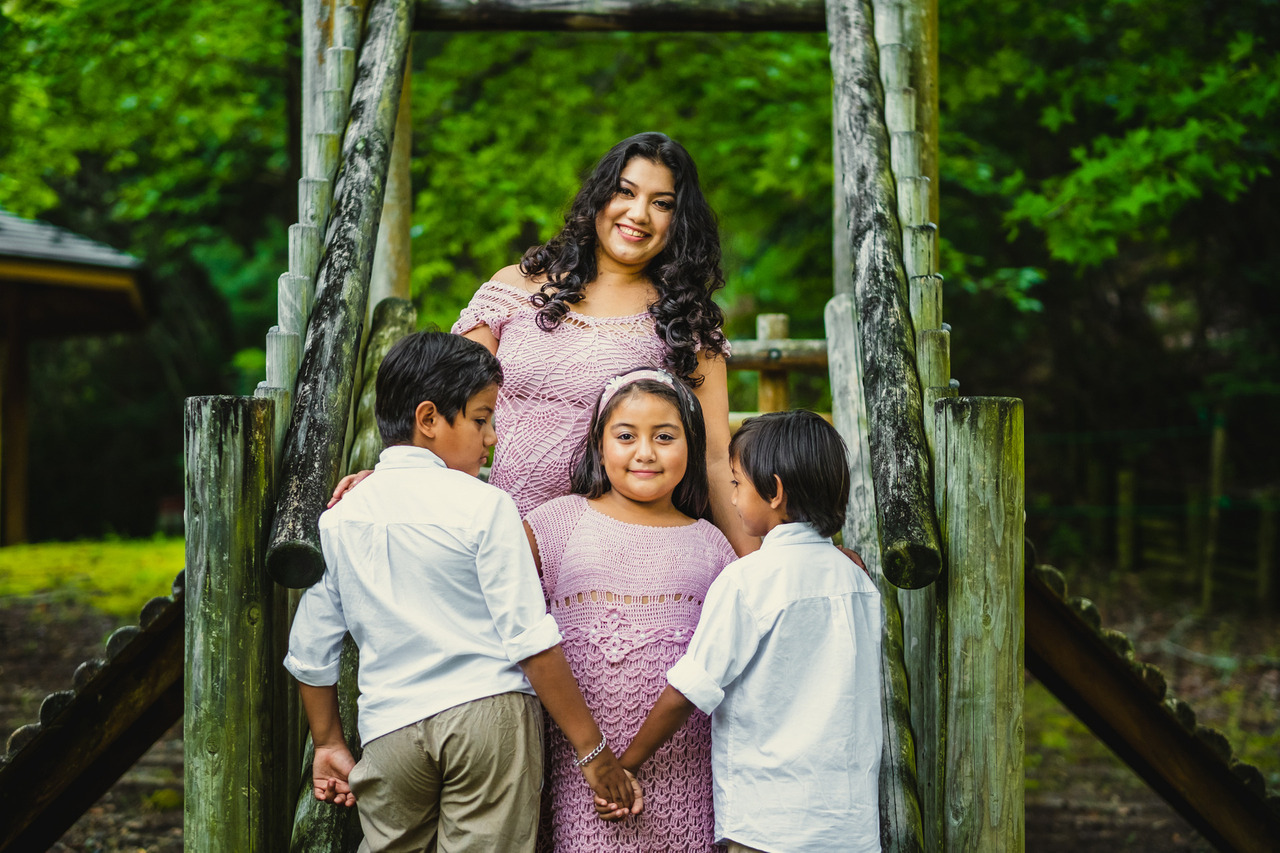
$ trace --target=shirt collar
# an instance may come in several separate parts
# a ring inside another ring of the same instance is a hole
[[[375,470],[410,468],[416,468],[447,467],[442,459],[428,449],[411,445],[392,445],[384,449],[381,453]]]
[[[820,535],[814,526],[808,523],[795,522],[779,524],[769,531],[762,541],[761,549],[783,545],[806,544],[831,544],[832,539]]]

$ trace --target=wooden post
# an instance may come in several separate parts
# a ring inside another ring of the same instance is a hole
[[[1088,543],[1090,552],[1096,558],[1104,555],[1107,540],[1105,535],[1107,526],[1106,509],[1111,503],[1106,476],[1106,471],[1103,461],[1095,455],[1090,455],[1088,463],[1087,473],[1088,527]]]
[[[763,412],[784,411],[790,409],[787,370],[761,370],[759,374],[758,397],[758,411]],[[786,341],[789,337],[789,317],[785,314],[761,314],[756,317],[757,341]]]
[[[377,223],[381,209],[410,31],[408,0],[376,0],[370,7],[368,28],[352,98],[352,118],[344,144],[344,170],[335,192],[335,210],[326,250],[317,279],[317,291],[295,393],[294,415],[288,432],[267,566],[273,577],[284,586],[305,587],[322,577],[324,566],[319,547],[317,522],[341,468],[362,324],[365,315]]]
[[[412,67],[407,61],[395,127],[389,173],[371,274],[368,321],[372,321],[374,309],[385,299],[391,297],[407,300],[411,298],[411,232],[413,205],[410,165],[411,157],[411,91]]]
[[[1194,589],[1200,580],[1201,567],[1205,552],[1206,501],[1204,493],[1204,485],[1200,483],[1191,483],[1186,487],[1185,522],[1185,574],[1184,581],[1188,589]]]
[[[904,639],[896,592],[882,571],[879,534],[876,525],[874,481],[872,477],[866,415],[856,321],[852,295],[844,292],[831,299],[825,309],[826,332],[830,347],[829,364],[834,422],[849,448],[851,492],[843,533],[845,545],[859,551],[880,591],[885,622],[881,658],[881,708],[884,739],[879,783],[881,838],[885,853],[916,853],[925,849],[917,787],[916,743],[912,733],[910,701],[904,659]]]
[[[3,511],[3,525],[0,529],[0,542],[5,545],[24,543],[27,537],[27,457],[29,449],[29,386],[28,337],[24,320],[26,308],[24,295],[20,288],[7,292],[5,308],[8,320],[3,339],[4,353],[0,385],[0,494],[0,507]]]
[[[276,619],[277,591],[263,570],[264,541],[274,478],[274,413],[272,400],[246,397],[199,397],[186,400],[186,578],[186,647],[184,733],[185,771],[184,837],[187,851],[267,851],[281,849],[289,832],[280,808],[286,772],[276,745],[287,724],[273,687],[281,669],[277,632],[285,629]]]
[[[361,390],[355,421],[355,435],[347,467],[349,472],[373,468],[384,445],[377,424],[374,409],[376,398],[376,376],[382,361],[390,347],[417,327],[417,312],[412,303],[405,299],[385,298],[375,307],[363,363]]]
[[[1213,575],[1215,566],[1221,503],[1223,498],[1224,474],[1226,455],[1226,441],[1225,412],[1218,406],[1214,415],[1210,454],[1210,475],[1208,493],[1208,508],[1205,535],[1204,557],[1201,567],[1201,609],[1204,614],[1211,612],[1213,601]]]
[[[1024,661],[1023,631],[1024,479],[1023,413],[1020,399],[962,397],[940,400],[935,407],[935,431],[938,443],[939,489],[948,558],[949,640],[944,848],[949,851],[1024,850],[1023,695]]]
[[[302,175],[306,178],[315,174],[314,151],[311,141],[315,133],[321,130],[322,114],[321,96],[324,78],[324,51],[329,46],[331,27],[331,0],[302,0],[302,44],[301,53],[302,75]]]
[[[1136,473],[1131,463],[1127,463],[1117,472],[1117,484],[1116,491],[1118,508],[1116,530],[1116,570],[1123,573],[1133,572],[1135,566],[1135,485]]]
[[[1277,532],[1276,520],[1277,494],[1276,489],[1263,489],[1259,496],[1259,522],[1256,572],[1256,596],[1258,609],[1261,614],[1269,616],[1272,612],[1272,580],[1274,572]]]
[[[941,851],[944,835],[946,780],[945,745],[947,741],[948,635],[948,585],[946,567],[936,583],[917,590],[897,590],[897,599],[902,613],[904,645],[912,728],[915,733],[917,777],[924,849]],[[934,412],[937,400],[956,397],[958,392],[947,385],[925,387],[924,395],[925,411]],[[926,433],[937,473],[938,447],[932,419]],[[949,332],[934,330],[931,334],[946,336]],[[941,498],[941,489],[935,489],[935,498]]]
[[[921,388],[916,370],[915,341],[908,310],[894,184],[888,161],[888,134],[883,121],[883,97],[878,78],[878,62],[868,0],[832,0],[826,5],[836,106],[833,115],[842,169],[836,180],[845,201],[838,207],[850,211],[849,233],[836,239],[850,239],[863,371],[884,572],[895,585],[912,589],[927,586],[941,570],[940,540],[933,507],[932,484],[921,410]]]

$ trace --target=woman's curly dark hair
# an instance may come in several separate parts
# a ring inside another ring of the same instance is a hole
[[[648,307],[658,333],[669,351],[663,366],[696,386],[702,379],[696,376],[698,346],[720,355],[727,350],[722,328],[724,316],[711,294],[724,286],[717,221],[700,188],[696,166],[684,147],[660,132],[646,132],[624,139],[603,156],[574,198],[563,229],[545,244],[528,249],[519,266],[525,276],[545,276],[546,281],[530,300],[538,309],[537,322],[544,331],[560,324],[572,305],[585,297],[584,288],[596,278],[597,216],[619,190],[621,172],[634,156],[667,166],[673,175],[677,200],[664,250],[649,262],[645,272],[658,290],[658,299]]]

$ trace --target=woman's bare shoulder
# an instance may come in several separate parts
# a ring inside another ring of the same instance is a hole
[[[519,265],[510,265],[499,270],[490,277],[490,281],[495,281],[505,285],[531,293],[537,292],[540,286],[540,281],[534,278],[525,275],[521,270]]]

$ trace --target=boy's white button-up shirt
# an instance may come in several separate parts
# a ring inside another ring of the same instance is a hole
[[[866,574],[809,524],[790,523],[777,526],[765,536],[760,550],[729,564],[712,584],[687,653],[668,673],[668,682],[701,710],[712,714],[712,757],[716,837],[768,851],[837,851],[845,853],[880,850],[878,819],[878,780],[882,746],[880,664],[882,622],[880,594]]]
[[[562,641],[555,621],[546,611],[540,583],[516,505],[507,494],[463,472],[448,469],[440,458],[424,448],[400,445],[384,449],[374,472],[319,519],[320,536],[327,569],[322,580],[303,593],[293,624],[285,666],[301,683],[323,687],[337,683],[342,638],[349,630],[359,647],[359,729],[362,743],[468,701],[509,692],[534,693],[517,663]]]

